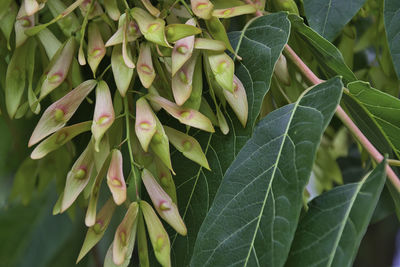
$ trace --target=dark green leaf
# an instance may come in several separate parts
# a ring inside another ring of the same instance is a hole
[[[349,184],[337,187],[330,191],[314,199],[309,205],[309,210],[300,221],[286,266],[351,266],[357,253],[361,241],[366,231],[378,201],[385,182],[386,173],[385,168],[386,163],[382,161],[371,174],[358,183]]]
[[[384,20],[387,38],[388,43],[394,65],[395,69],[400,80],[400,1],[396,0],[385,0],[384,11]]]
[[[312,53],[319,64],[324,70],[327,74],[329,78],[333,77],[337,75],[342,75],[345,83],[351,82],[357,80],[354,74],[345,63],[342,55],[338,49],[331,43],[322,37],[316,32],[309,27],[305,25],[303,21],[300,17],[291,14],[289,17],[292,27],[292,32],[302,40],[305,42],[301,47],[306,47]]]
[[[398,156],[400,155],[400,101],[399,99],[371,87],[369,83],[360,81],[348,84],[349,93],[362,104],[370,114],[369,115],[374,119],[391,146]]]
[[[227,114],[227,119],[230,129],[229,135],[222,135],[219,131],[214,134],[199,132],[192,134],[200,143],[207,156],[212,171],[208,171],[185,159],[179,152],[172,155],[173,168],[177,174],[174,178],[179,196],[178,206],[188,229],[188,236],[182,237],[177,235],[171,236],[173,262],[173,266],[186,266],[189,262],[199,228],[208,211],[225,172],[235,158],[240,149],[251,136],[253,128],[259,114],[263,98],[268,90],[275,63],[288,39],[289,33],[289,22],[285,14],[279,13],[255,19],[244,32],[234,32],[230,34],[232,44],[240,44],[239,55],[244,58],[236,65],[236,74],[242,82],[246,90],[249,106],[249,117],[245,130],[231,110]]]
[[[260,122],[252,137],[239,153],[236,159],[226,173],[210,210],[200,230],[191,262],[191,266],[283,266],[289,251],[290,245],[294,236],[303,202],[303,191],[311,173],[317,148],[323,133],[331,119],[339,102],[343,86],[339,78],[334,78],[311,89],[294,104],[287,105],[271,113]]]
[[[333,41],[346,24],[351,20],[364,4],[366,0],[355,0],[351,1],[345,0],[304,0],[304,7],[308,23],[314,30],[329,41]]]

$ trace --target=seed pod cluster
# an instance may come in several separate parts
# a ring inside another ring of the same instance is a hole
[[[76,160],[66,178],[65,186],[53,213],[65,212],[81,194],[86,197],[88,205],[85,222],[89,228],[78,261],[101,239],[108,226],[116,206],[128,207],[125,216],[115,231],[114,240],[106,255],[105,266],[128,266],[137,238],[139,249],[139,259],[144,266],[148,263],[146,229],[157,260],[163,266],[170,266],[170,241],[160,217],[181,235],[186,235],[187,229],[178,209],[178,201],[173,177],[175,173],[170,153],[171,145],[180,153],[206,169],[210,169],[205,153],[195,138],[184,132],[164,125],[159,113],[162,109],[177,122],[207,132],[220,131],[225,134],[230,131],[225,116],[227,102],[245,128],[247,120],[248,110],[246,91],[238,77],[234,75],[235,64],[229,53],[240,59],[230,44],[222,19],[254,13],[261,9],[258,1],[233,1],[235,6],[220,8],[207,0],[175,1],[134,1],[132,6],[125,1],[107,0],[80,0],[68,1],[69,7],[62,0],[24,0],[17,10],[17,2],[13,0],[9,4],[15,11],[14,20],[15,38],[7,41],[13,54],[8,65],[6,80],[6,99],[8,115],[13,119],[38,113],[47,102],[53,102],[43,113],[30,138],[29,147],[38,144],[31,154],[32,159],[39,159],[64,145],[80,134],[91,131],[92,137],[80,156]],[[93,111],[90,115],[91,121],[69,123],[79,108]],[[109,199],[97,213],[97,208],[104,177],[108,188]],[[141,199],[147,191],[153,206]],[[42,16],[48,9],[53,16],[50,20]],[[123,162],[129,162],[130,168],[128,173],[123,167]],[[34,62],[39,57],[43,58],[42,62]],[[34,55],[39,46],[41,53]]]

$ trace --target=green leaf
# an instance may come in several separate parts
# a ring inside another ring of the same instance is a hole
[[[329,79],[337,75],[342,75],[346,85],[349,82],[356,81],[357,79],[353,72],[349,68],[346,64],[340,51],[331,43],[322,37],[316,32],[312,29],[304,24],[303,20],[299,17],[295,15],[291,14],[289,17],[292,27],[292,33],[300,40],[304,42],[300,47],[306,47],[314,56],[323,70],[325,71]]]
[[[363,105],[369,113],[369,116],[373,118],[384,134],[390,145],[398,156],[400,155],[400,100],[390,95],[371,87],[369,83],[360,81],[347,84],[351,95]]]
[[[366,231],[378,201],[384,185],[386,176],[385,169],[386,162],[381,162],[371,174],[363,179],[359,182],[337,187],[330,191],[314,199],[309,205],[309,209],[300,222],[293,243],[290,254],[285,266],[351,266],[357,253],[361,241]]]
[[[180,153],[172,153],[172,162],[176,162],[173,168],[177,174],[174,179],[179,197],[178,202],[178,207],[188,229],[188,236],[182,237],[177,235],[171,236],[172,256],[172,266],[187,266],[191,256],[198,231],[210,207],[223,176],[240,149],[251,136],[261,107],[263,97],[268,91],[274,66],[288,39],[289,33],[289,22],[285,13],[278,13],[255,19],[244,31],[231,32],[230,36],[232,43],[240,46],[238,53],[244,59],[236,65],[236,74],[245,87],[249,105],[249,116],[247,125],[244,129],[230,108],[226,115],[230,130],[229,135],[223,135],[219,130],[213,134],[196,131],[189,134],[198,140],[207,156],[212,171],[208,171],[198,165],[188,160]]]
[[[385,0],[384,9],[384,21],[387,38],[388,43],[393,62],[397,75],[400,80],[400,1],[396,0]]]
[[[355,0],[351,1],[345,0],[304,0],[304,7],[308,23],[314,30],[329,41],[333,41],[346,24],[351,20],[364,4],[367,0]]]
[[[317,148],[323,133],[331,119],[341,98],[342,84],[339,78],[334,78],[307,91],[296,103],[285,106],[271,113],[259,123],[253,136],[242,149],[226,173],[210,210],[199,232],[195,247],[191,266],[283,266],[289,251],[290,245],[294,236],[303,202],[303,192],[309,178],[314,161]]]

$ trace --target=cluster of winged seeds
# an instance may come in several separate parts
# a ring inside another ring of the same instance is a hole
[[[159,216],[181,235],[186,235],[187,230],[178,210],[170,152],[170,143],[185,156],[205,168],[210,169],[206,157],[199,143],[188,134],[162,124],[156,113],[161,109],[184,125],[212,133],[217,125],[224,134],[230,130],[224,116],[226,102],[232,109],[242,124],[246,125],[248,110],[246,92],[241,82],[234,74],[234,61],[225,51],[238,58],[229,41],[222,19],[258,12],[264,9],[265,1],[222,1],[192,0],[190,4],[183,1],[161,1],[77,0],[73,1],[49,0],[24,0],[19,7],[14,1],[9,0],[11,9],[19,8],[14,26],[15,32],[15,49],[7,71],[7,83],[15,83],[21,87],[28,86],[28,93],[12,92],[6,94],[7,110],[11,117],[22,117],[28,112],[39,114],[41,107],[41,101],[50,95],[52,103],[44,112],[30,138],[29,147],[37,144],[30,157],[36,160],[59,148],[81,133],[91,131],[91,139],[68,173],[64,190],[54,208],[54,215],[66,211],[84,190],[88,193],[88,205],[85,222],[89,228],[78,261],[101,239],[109,224],[116,206],[124,204],[127,208],[126,214],[116,230],[114,240],[109,249],[105,261],[105,266],[128,266],[136,240],[141,266],[148,266],[147,233],[150,239],[156,258],[162,266],[170,266],[170,243],[168,235],[161,222]],[[85,99],[90,103],[88,96],[95,89],[93,120],[65,126]],[[35,48],[41,51],[48,63],[39,78],[35,79],[32,61]],[[97,212],[97,204],[104,176],[111,195],[109,199]],[[129,148],[130,176],[124,176],[121,149],[125,144]],[[141,199],[141,185],[142,181],[153,205]],[[203,90],[203,78],[207,85],[208,90]],[[207,93],[212,105],[204,97]],[[121,138],[125,127],[125,139]],[[62,90],[66,87],[75,89]],[[93,78],[84,81],[85,77]]]

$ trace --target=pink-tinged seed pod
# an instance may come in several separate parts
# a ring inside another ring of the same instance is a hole
[[[86,226],[91,227],[96,223],[97,204],[100,192],[101,185],[103,180],[106,175],[109,165],[111,158],[111,153],[108,153],[106,160],[104,161],[95,178],[90,194],[90,198],[85,218],[85,222]]]
[[[30,16],[34,15],[39,9],[39,3],[35,0],[24,0],[24,5],[20,6],[22,7],[23,6],[25,10],[27,15]]]
[[[199,54],[198,52],[195,52],[189,60],[180,68],[172,79],[172,90],[173,94],[176,104],[180,106],[184,104],[189,98],[192,92],[192,87],[193,77],[197,59]]]
[[[210,39],[204,38],[196,38],[195,41],[194,47],[195,49],[208,50],[214,51],[221,52],[225,51],[227,48],[224,42],[217,40]]]
[[[186,134],[172,128],[164,126],[165,131],[172,145],[186,157],[192,160],[210,171],[210,168],[206,157],[200,145],[196,139]]]
[[[290,76],[288,70],[286,57],[285,57],[282,53],[275,64],[274,73],[280,82],[287,86],[290,86],[291,82]]]
[[[147,11],[136,7],[130,10],[132,16],[138,24],[140,30],[144,36],[147,40],[166,47],[171,47],[166,39],[165,32],[165,21],[161,19],[152,17]]]
[[[190,96],[185,102],[182,106],[186,108],[190,108],[195,110],[199,110],[200,104],[201,106],[203,87],[203,62],[201,53],[199,53],[199,55],[197,59],[196,58],[196,62],[193,75],[192,83],[192,87]]]
[[[235,113],[242,125],[245,127],[247,122],[248,116],[248,104],[246,92],[244,87],[240,80],[235,76],[234,77],[234,89],[233,93],[223,90],[223,93],[227,101]]]
[[[87,58],[90,68],[91,68],[94,75],[94,77],[98,66],[105,55],[106,51],[103,40],[102,39],[101,34],[97,25],[95,22],[91,22],[88,27],[88,39]]]
[[[92,248],[100,241],[104,234],[110,222],[116,206],[111,197],[104,205],[96,217],[95,222],[88,230],[85,239],[78,257],[76,263],[78,263],[90,250]]]
[[[155,71],[153,65],[151,54],[151,48],[149,43],[146,42],[141,44],[140,49],[139,55],[137,63],[137,70],[140,80],[142,84],[145,88],[149,88],[153,82],[156,76]]]
[[[208,118],[196,110],[184,108],[178,106],[174,103],[164,98],[159,96],[149,95],[148,99],[155,102],[168,112],[171,115],[177,119],[182,123],[208,132],[215,132],[211,122]]]
[[[126,66],[122,54],[122,45],[118,45],[113,48],[113,49],[111,57],[111,64],[115,82],[118,90],[120,94],[124,97],[125,96],[131,82],[133,76],[134,70]],[[131,57],[130,50],[128,50],[128,56]]]
[[[115,232],[113,244],[113,261],[116,265],[120,265],[124,262],[127,257],[130,257],[130,255],[127,255],[129,250],[129,244],[135,239],[136,233],[136,227],[133,227],[135,223],[138,212],[139,206],[137,202],[132,202],[129,207],[124,218],[120,224]]]
[[[42,158],[51,152],[59,148],[72,139],[76,136],[84,132],[89,131],[92,123],[91,121],[84,122],[65,127],[59,130],[49,137],[43,141],[32,151],[31,156],[32,159],[38,159]]]
[[[142,97],[137,100],[136,105],[136,113],[135,128],[135,132],[144,151],[146,152],[148,151],[148,147],[153,137],[156,132],[156,120],[155,115],[150,106],[144,97]]]
[[[172,167],[170,155],[169,145],[169,141],[167,136],[161,123],[157,117],[155,117],[156,121],[156,131],[151,141],[150,145],[151,149],[162,161],[172,172],[174,172]]]
[[[61,85],[61,84],[67,77],[76,48],[74,37],[70,37],[66,42],[57,52],[52,59],[50,63],[50,67],[48,72],[41,86],[40,99],[42,99],[46,96],[56,88]]]
[[[25,33],[25,30],[32,28],[35,24],[35,19],[33,14],[29,15],[26,11],[26,4],[32,1],[37,4],[35,0],[26,0],[24,5],[23,3],[21,6],[18,12],[14,27],[16,36],[15,43],[16,41],[16,47],[20,46],[26,41],[28,37]]]
[[[99,149],[99,145],[100,141],[104,134],[111,126],[115,119],[115,115],[113,107],[113,103],[108,85],[103,81],[99,81],[96,90],[96,102],[91,130],[95,141],[95,149],[98,153]]]
[[[177,41],[174,47],[172,54],[172,76],[176,76],[175,75],[180,68],[189,60],[192,55],[194,44],[195,39],[194,35],[183,38]],[[194,18],[190,19],[185,23],[188,25],[195,26],[196,24]]]
[[[148,253],[148,249],[146,231],[142,214],[140,214],[138,218],[137,239],[138,249],[139,263],[141,267],[148,267],[150,266]]]
[[[170,252],[170,242],[169,237],[161,222],[157,216],[153,209],[148,203],[144,201],[140,201],[140,207],[143,214],[144,218],[152,245],[154,250],[154,253],[159,263],[164,267],[171,267]]]
[[[104,12],[101,6],[98,1],[94,0],[84,0],[80,6],[79,7],[82,13],[82,16],[85,17],[87,12],[89,11],[89,6],[90,8],[91,1],[95,1],[94,4],[93,8],[91,12],[88,16],[88,18],[89,20],[94,18],[103,14]]]
[[[225,53],[218,53],[208,52],[208,58],[211,69],[216,81],[222,88],[231,92],[233,92],[233,85],[234,67],[234,63],[232,59]]]
[[[81,103],[85,98],[93,89],[97,82],[94,80],[89,80],[84,82],[63,97],[61,98],[46,109],[34,130],[28,144],[29,147],[37,143],[44,138],[49,135],[55,132],[65,126],[65,125],[73,115]]]
[[[253,5],[248,4],[246,5],[242,5],[228,8],[220,9],[214,9],[212,13],[213,16],[219,18],[229,18],[246,14],[251,14],[256,12],[257,10],[255,6]]]
[[[155,165],[155,171],[154,173],[157,178],[159,182],[159,183],[163,189],[171,198],[174,203],[177,204],[177,199],[176,188],[171,172],[165,164],[156,156],[154,156],[154,160],[153,161]]]
[[[155,17],[159,17],[160,13],[161,13],[160,10],[159,10],[155,7],[154,7],[150,1],[151,0],[141,0],[142,3],[147,10],[151,15]]]
[[[112,154],[111,159],[107,175],[107,183],[110,190],[113,196],[114,201],[117,205],[121,205],[126,199],[126,186],[124,177],[123,172],[123,160],[122,155],[120,151],[115,149],[111,152]]]
[[[218,124],[222,133],[225,135],[227,135],[229,132],[229,126],[224,115],[219,107],[217,107],[217,114]]]
[[[105,45],[107,47],[113,46],[118,44],[122,44],[123,40],[124,29],[124,25],[126,21],[126,14],[122,14],[119,19],[118,28],[116,32],[109,38]],[[142,35],[136,22],[132,20],[130,20],[127,26],[126,33],[127,42],[132,42],[134,41]]]
[[[210,19],[212,15],[213,7],[214,7],[210,0],[191,0],[191,6],[193,13],[197,16],[206,20]]]
[[[150,172],[145,168],[142,173],[142,180],[151,199],[155,208],[160,216],[177,231],[180,235],[186,235],[187,231],[186,227],[180,215],[177,207],[170,197],[162,188],[158,183]]]
[[[61,205],[61,212],[63,212],[70,207],[89,182],[94,164],[93,155],[93,144],[92,139],[86,148],[79,157],[74,164],[69,172],[67,176],[65,188],[63,197]]]
[[[170,42],[175,42],[183,38],[190,36],[196,35],[201,33],[202,31],[201,29],[196,27],[195,25],[183,24],[169,24],[165,27],[167,39]]]
[[[130,21],[128,17],[123,25],[122,45],[122,55],[124,62],[127,67],[132,69],[135,68],[135,64],[134,64],[130,55],[130,47],[128,43],[127,35],[127,31]]]
[[[104,0],[104,6],[107,13],[112,20],[117,21],[120,17],[121,14],[118,7],[117,0]]]

